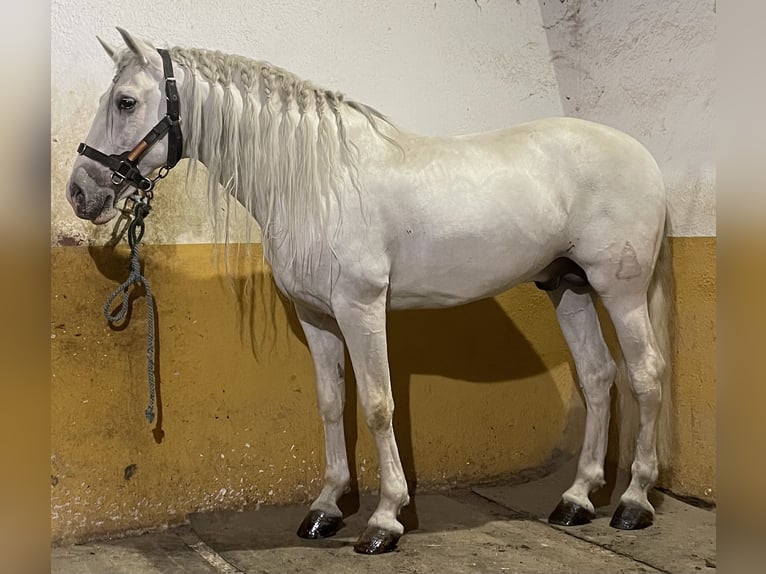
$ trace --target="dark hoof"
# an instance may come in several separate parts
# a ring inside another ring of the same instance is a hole
[[[357,541],[354,547],[355,552],[362,554],[374,555],[386,553],[394,550],[400,537],[398,534],[375,527],[368,527]]]
[[[653,514],[647,509],[636,504],[626,504],[621,502],[615,511],[609,525],[616,529],[627,530],[636,530],[645,528],[649,526],[653,523]]]
[[[549,517],[547,521],[551,524],[565,526],[576,526],[589,523],[595,516],[591,511],[584,507],[567,500],[561,500]]]
[[[324,538],[332,536],[343,526],[342,517],[338,516],[331,516],[320,510],[311,510],[307,515],[300,526],[297,531],[298,536],[305,539],[311,539]]]

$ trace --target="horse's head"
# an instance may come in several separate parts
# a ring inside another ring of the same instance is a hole
[[[85,142],[78,149],[79,155],[75,162],[66,190],[68,200],[78,217],[100,224],[108,222],[118,213],[117,202],[137,189],[148,191],[153,184],[146,176],[162,166],[172,167],[180,156],[180,129],[177,112],[177,93],[175,104],[168,106],[165,96],[175,92],[175,81],[171,93],[166,90],[167,65],[163,69],[163,55],[145,42],[118,28],[127,46],[125,50],[117,51],[99,38],[99,41],[116,65],[116,74],[110,86],[100,99],[99,107]]]

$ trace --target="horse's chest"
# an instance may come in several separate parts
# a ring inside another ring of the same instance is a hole
[[[277,257],[270,262],[274,281],[281,294],[294,302],[304,306],[325,312],[331,312],[330,299],[332,283],[330,265],[313,264],[309,262],[287,261]]]

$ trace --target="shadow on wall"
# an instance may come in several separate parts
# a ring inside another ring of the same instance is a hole
[[[495,383],[520,386],[519,392],[527,392],[522,386],[526,384],[525,379],[536,378],[533,384],[542,387],[536,390],[550,402],[546,408],[551,417],[567,418],[568,405],[562,403],[555,384],[546,365],[495,298],[480,301],[449,309],[393,312],[389,316],[389,349],[393,395],[396,407],[394,425],[404,470],[410,493],[417,493],[417,462],[414,455],[411,380],[415,374],[429,374],[476,383]],[[401,519],[407,530],[415,530],[418,526],[416,495],[410,505],[403,510]],[[448,415],[441,419],[444,425],[482,425],[482,421],[451,421]],[[513,413],[515,405],[508,404],[501,407],[508,410],[509,417],[525,417],[523,412]],[[482,393],[481,385],[471,384],[470,393]],[[492,448],[491,442],[477,448]]]
[[[471,402],[474,395],[479,400],[485,383],[515,386],[520,394],[533,393],[546,401],[544,407],[529,417],[520,404],[508,404],[498,407],[508,413],[508,418],[524,420],[534,429],[534,416],[544,412],[547,419],[567,420],[570,405],[564,404],[550,372],[550,364],[566,363],[569,359],[564,352],[548,359],[553,362],[546,365],[503,307],[495,299],[491,298],[451,308],[431,310],[393,311],[388,314],[388,349],[393,398],[395,403],[394,430],[405,475],[412,500],[399,517],[408,532],[418,528],[417,502],[418,468],[415,451],[428,447],[415,444],[413,426],[418,424],[416,412],[431,410],[427,415],[434,430],[460,427],[475,428],[487,421],[459,419],[460,413],[454,413],[458,420],[443,411],[450,406],[442,404],[446,386],[442,381],[436,381],[431,405],[422,405],[422,394],[415,392],[422,382],[419,377],[428,375],[460,382],[460,396]],[[359,478],[357,473],[358,415],[356,386],[350,359],[346,354],[346,407],[344,415],[347,450],[351,475],[351,491],[341,499],[339,504],[345,516],[359,512]],[[294,335],[306,344],[301,328],[290,303],[280,299],[288,315],[290,328]],[[476,449],[492,449],[491,434],[480,431],[486,442],[476,445]],[[514,437],[500,437],[503,443],[512,442]],[[561,338],[560,333],[553,332],[555,337]]]
[[[462,440],[463,451],[482,453],[485,458],[509,456],[545,421],[567,421],[571,405],[565,404],[550,369],[571,361],[546,296],[530,304],[529,296],[514,290],[510,297],[491,298],[448,309],[389,312],[388,321],[388,346],[395,411],[394,428],[410,493],[417,493],[418,476],[428,475],[426,482],[435,483],[436,472],[451,466],[454,474],[457,463],[446,454],[432,455],[431,441],[442,441],[441,452],[455,450],[443,440]],[[291,303],[279,297],[266,267],[249,276],[236,274],[230,290],[233,299],[248,283],[250,297],[238,297],[239,343],[250,350],[258,363],[270,362],[278,339],[298,339],[301,348],[291,347],[290,353],[306,353],[306,342]],[[353,490],[340,501],[346,515],[359,511],[359,485],[370,482],[359,478],[357,455],[359,443],[370,438],[358,436],[359,423],[353,371],[347,356],[345,428]],[[117,285],[127,278],[129,254],[124,247],[89,247],[88,252],[99,273]],[[180,256],[178,245],[148,246],[142,257],[142,267],[148,263],[149,282],[158,266],[174,268],[175,257]],[[159,291],[157,326],[167,312],[164,330],[170,329],[175,306],[194,305],[194,301],[162,300],[162,285],[151,285],[156,295]],[[412,503],[403,512],[402,520],[409,531],[418,527],[416,496]],[[162,403],[158,400],[154,441],[162,441]],[[219,342],[207,347],[209,355],[201,359],[213,363],[227,359],[213,350]],[[220,292],[195,281],[184,292]],[[228,281],[224,275],[211,273],[209,281],[216,283]],[[497,471],[489,471],[478,480],[497,478]],[[157,343],[157,364],[162,363],[161,340]],[[486,417],[471,415],[463,416],[463,411],[486,413]],[[130,298],[134,300],[144,294],[136,288]],[[162,380],[157,379],[157,396],[161,398]],[[318,411],[301,416],[319,419]],[[521,329],[537,342],[534,348]],[[549,316],[540,312],[539,305],[549,309]],[[523,445],[532,452],[536,446]],[[543,349],[544,359],[536,349]]]

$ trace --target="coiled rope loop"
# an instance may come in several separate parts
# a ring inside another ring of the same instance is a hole
[[[133,219],[128,228],[128,242],[131,249],[130,262],[130,272],[128,277],[109,297],[104,305],[103,309],[106,320],[110,323],[116,323],[122,321],[127,315],[129,308],[129,287],[134,284],[142,284],[146,293],[147,305],[147,367],[149,386],[149,402],[145,412],[146,417],[149,423],[153,422],[155,415],[156,389],[155,384],[154,319],[154,300],[148,280],[141,273],[139,257],[139,245],[145,231],[145,217],[150,213],[149,197],[136,200]],[[121,292],[123,296],[122,303],[113,314],[111,311],[112,303]]]

